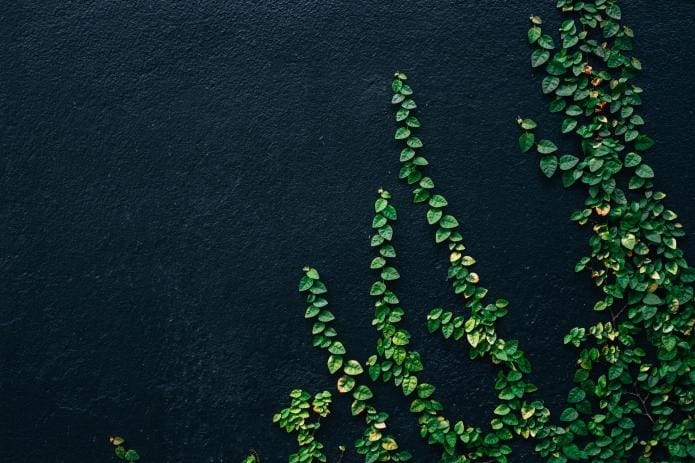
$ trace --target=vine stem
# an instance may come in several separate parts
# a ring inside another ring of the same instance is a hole
[[[338,459],[336,463],[342,463],[345,453],[345,449],[341,449],[340,452],[341,452]]]
[[[656,423],[655,422],[653,418],[648,411],[647,404],[646,406],[646,401],[649,397],[649,393],[644,399],[639,393],[629,392],[625,392],[629,395],[631,395],[637,398],[640,402],[645,416],[649,419],[652,424]]]
[[[615,329],[616,327],[616,322],[618,318],[624,311],[627,307],[627,305],[625,305],[615,314],[614,314],[611,309],[610,313],[614,327]]]

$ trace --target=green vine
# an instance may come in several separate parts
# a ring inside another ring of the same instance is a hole
[[[398,325],[406,314],[392,285],[401,276],[393,263],[397,253],[392,243],[397,212],[387,191],[380,190],[375,206],[371,244],[376,253],[369,267],[379,275],[369,291],[374,300],[373,324],[379,333],[376,350],[365,362],[370,380],[393,384],[406,396],[416,395],[410,404],[425,442],[441,449],[441,462],[506,462],[511,449],[507,442],[516,437],[534,441],[536,451],[550,462],[587,461],[685,462],[695,458],[695,425],[692,418],[695,379],[692,330],[695,323],[692,286],[695,276],[676,244],[684,233],[675,213],[662,204],[666,195],[653,189],[654,170],[641,160],[654,142],[640,130],[645,121],[635,111],[641,104],[641,89],[630,82],[642,68],[639,61],[631,56],[633,31],[620,23],[622,14],[616,0],[579,1],[559,0],[556,6],[569,17],[560,28],[561,48],[542,28],[542,19],[532,15],[528,39],[533,48],[531,66],[545,70],[541,91],[552,97],[550,112],[566,114],[561,127],[565,142],[575,145],[575,154],[557,155],[557,143],[536,136],[538,125],[533,119],[517,118],[523,132],[518,141],[521,152],[538,151],[541,172],[549,178],[561,171],[563,186],[586,185],[585,207],[570,215],[579,225],[591,224],[590,256],[581,258],[574,269],[578,272],[587,270],[604,295],[593,308],[606,314],[606,319],[592,326],[572,328],[563,341],[579,349],[574,384],[567,397],[567,405],[555,421],[542,401],[532,397],[537,388],[524,378],[532,368],[517,340],[505,340],[497,331],[496,322],[507,314],[509,303],[504,299],[490,300],[473,267],[477,260],[466,254],[459,223],[432,178],[426,175],[427,159],[422,155],[423,141],[415,134],[421,124],[416,115],[417,106],[405,74],[397,71],[392,86],[396,122],[395,139],[402,143],[399,178],[412,187],[413,202],[423,205],[436,242],[447,250],[449,264],[447,275],[455,295],[462,297],[463,313],[432,309],[427,316],[427,330],[470,345],[470,359],[488,360],[498,369],[495,386],[500,402],[494,410],[495,416],[486,430],[445,418],[442,403],[433,398],[436,387],[418,379],[425,367],[418,353],[409,349],[410,333]],[[335,316],[327,309],[326,288],[315,269],[306,268],[298,289],[308,294],[306,317],[313,320],[314,345],[328,350],[329,373],[340,375],[336,387],[341,394],[353,393],[352,414],[366,414],[366,428],[355,448],[367,461],[407,461],[411,454],[398,450],[394,437],[383,435],[388,415],[369,406],[373,391],[360,382],[364,371],[358,360],[345,360],[346,351],[330,324]]]
[[[426,317],[427,330],[452,341],[468,343],[470,360],[491,362],[496,371],[495,388],[498,400],[491,422],[482,427],[446,418],[442,402],[435,398],[436,386],[421,380],[425,367],[420,354],[410,348],[411,333],[400,325],[406,314],[395,288],[399,275],[393,238],[398,214],[389,192],[380,188],[374,207],[371,269],[377,276],[369,291],[375,305],[372,323],[379,335],[374,353],[363,362],[350,357],[333,324],[335,317],[328,307],[327,287],[314,267],[304,267],[298,290],[306,297],[305,318],[312,323],[313,346],[326,350],[328,372],[336,377],[337,393],[351,397],[351,413],[364,419],[364,431],[353,447],[366,463],[411,461],[412,457],[387,430],[389,415],[373,406],[374,393],[366,381],[388,383],[408,399],[422,438],[441,453],[440,463],[508,463],[513,438],[532,441],[536,452],[550,463],[583,462],[655,462],[674,463],[695,461],[695,356],[693,346],[695,270],[689,267],[676,241],[685,234],[675,212],[664,205],[666,195],[654,187],[654,170],[643,160],[655,142],[643,132],[644,119],[638,113],[644,91],[632,82],[643,66],[632,54],[634,31],[621,23],[622,13],[617,0],[556,0],[556,6],[564,16],[557,38],[545,32],[542,18],[530,16],[531,66],[542,74],[541,91],[550,98],[549,112],[562,115],[561,142],[543,138],[535,120],[518,116],[520,152],[537,151],[540,170],[549,180],[559,174],[564,187],[580,187],[585,194],[584,207],[571,213],[571,220],[591,230],[588,255],[578,260],[574,271],[588,273],[602,294],[593,309],[606,316],[593,326],[573,326],[562,342],[578,350],[575,372],[565,407],[554,415],[535,394],[538,388],[526,379],[532,367],[518,341],[501,337],[496,325],[510,310],[507,299],[492,300],[475,269],[476,259],[467,254],[459,221],[428,173],[423,140],[416,135],[421,125],[413,92],[404,73],[396,71],[391,86],[401,164],[398,177],[412,189],[413,203],[422,205],[435,242],[444,249],[448,265],[446,277],[462,308],[455,312],[433,307]],[[290,405],[273,415],[273,422],[296,438],[299,451],[289,456],[289,463],[328,462],[323,444],[316,438],[322,421],[330,415],[331,393],[324,390],[314,395],[297,388],[290,393]],[[117,458],[132,463],[141,456],[117,436],[109,438]],[[260,455],[252,449],[242,463],[261,463]],[[347,448],[340,445],[337,463],[342,463]]]
[[[557,144],[545,139],[536,140],[537,123],[530,119],[518,119],[523,132],[518,142],[523,153],[535,146],[540,156],[540,168],[548,178],[561,170],[564,187],[582,183],[588,192],[583,209],[573,212],[571,218],[582,226],[590,223],[593,234],[589,241],[592,255],[582,258],[576,266],[577,272],[587,270],[605,295],[593,308],[607,314],[606,320],[589,327],[574,327],[564,341],[581,348],[573,388],[568,395],[569,406],[559,416],[564,423],[536,447],[542,455],[555,457],[550,461],[578,460],[607,461],[680,461],[695,457],[693,413],[694,358],[692,349],[694,271],[688,266],[675,240],[685,235],[675,213],[662,204],[666,194],[654,190],[652,168],[641,159],[655,142],[641,130],[645,120],[636,112],[641,103],[642,89],[630,82],[642,68],[640,61],[631,55],[633,30],[620,24],[622,14],[616,0],[605,0],[592,3],[560,0],[557,7],[570,16],[560,27],[561,46],[556,50],[553,39],[542,31],[542,19],[532,16],[527,40],[535,47],[531,58],[532,66],[545,70],[541,91],[552,97],[550,112],[565,114],[561,131],[580,148],[575,154],[556,155]],[[650,430],[638,438],[638,426],[646,426]]]

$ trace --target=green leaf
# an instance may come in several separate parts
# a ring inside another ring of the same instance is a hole
[[[457,227],[459,224],[456,218],[450,215],[445,215],[440,219],[439,224],[442,228],[449,229]]]
[[[386,289],[386,287],[384,283],[380,281],[378,281],[374,283],[370,289],[370,295],[372,296],[376,296],[380,295],[384,293]]]
[[[124,460],[125,458],[126,451],[124,447],[120,446],[116,446],[114,450],[116,455],[119,459]]]
[[[547,62],[550,56],[550,51],[542,49],[534,50],[531,56],[531,61],[532,67],[538,67],[542,65]]]
[[[554,152],[558,149],[556,145],[551,141],[544,139],[543,139],[538,142],[537,151],[542,154],[549,154]]]
[[[659,305],[663,304],[663,301],[656,294],[652,293],[647,293],[644,297],[642,301],[646,304],[649,305]]]
[[[635,148],[639,151],[645,151],[649,149],[653,146],[654,142],[651,138],[646,135],[639,135],[636,140],[635,143]]]
[[[346,351],[343,345],[340,341],[334,341],[331,345],[328,350],[331,354],[338,355],[342,355],[346,353]]]
[[[415,109],[417,106],[415,102],[411,99],[407,99],[401,103],[401,107],[408,110]]]
[[[642,178],[653,178],[654,176],[654,172],[651,167],[646,164],[641,164],[635,171],[636,175]]]
[[[562,421],[569,422],[575,421],[578,417],[579,416],[577,410],[573,408],[569,407],[569,408],[564,409],[560,416],[560,420]]]
[[[542,82],[542,90],[544,94],[549,94],[553,92],[559,85],[560,81],[559,77],[553,76],[546,76]]]
[[[414,148],[421,148],[423,145],[422,141],[419,138],[415,137],[410,137],[406,142],[409,147]]]
[[[432,225],[438,222],[442,216],[443,213],[441,209],[430,208],[427,213],[427,220],[430,225]]]
[[[430,397],[434,392],[436,387],[432,385],[427,383],[423,383],[419,385],[418,384],[417,391],[418,397],[422,399],[426,399]]]
[[[407,376],[403,381],[402,386],[403,392],[405,396],[408,396],[414,392],[416,388],[418,383],[417,378],[416,376]]]
[[[305,275],[300,279],[299,286],[299,291],[302,292],[307,290],[311,288],[314,280]]]
[[[616,20],[620,20],[621,18],[621,10],[618,4],[616,3],[610,3],[606,8],[606,14],[610,17]]]
[[[521,134],[518,141],[519,143],[519,147],[522,153],[526,153],[533,145],[535,140],[535,134],[528,132],[526,132]]]
[[[404,108],[401,108],[397,111],[396,116],[396,121],[400,121],[399,122],[404,120],[407,118],[409,114],[409,110]]]
[[[576,166],[579,160],[576,156],[570,155],[564,155],[559,157],[559,165],[560,169],[564,171],[569,170]]]
[[[429,201],[429,205],[434,208],[440,208],[446,206],[448,203],[446,199],[443,196],[436,194],[431,197]]]
[[[625,157],[625,163],[624,163],[626,167],[633,167],[639,165],[641,161],[641,156],[638,154],[634,152],[629,152]]]
[[[438,228],[435,234],[435,240],[437,243],[441,243],[447,239],[451,236],[451,230],[446,229],[442,228]]]
[[[576,387],[571,389],[568,395],[568,402],[571,403],[577,403],[583,401],[586,396],[586,395],[585,391],[579,388]]]
[[[629,250],[633,250],[636,244],[636,239],[635,235],[634,235],[630,233],[627,234],[621,238],[621,243],[625,248]]]
[[[531,119],[527,118],[522,120],[520,124],[523,130],[530,130],[536,128],[537,126],[536,122]]]
[[[544,156],[540,159],[540,166],[541,170],[545,176],[549,178],[553,176],[557,169],[558,165],[558,161],[556,156],[552,155]]]
[[[329,372],[332,374],[336,373],[341,367],[343,363],[343,357],[340,355],[330,355],[328,358],[327,364]]]
[[[394,79],[392,83],[392,91],[395,93],[399,93],[403,87],[403,83],[401,80],[397,79]]]
[[[546,34],[543,34],[538,40],[538,45],[542,47],[543,48],[550,50],[555,48],[554,42],[551,36]]]
[[[411,132],[410,131],[407,127],[399,127],[396,131],[395,135],[395,139],[405,139],[409,137]]]
[[[567,118],[563,121],[562,126],[562,132],[564,133],[568,133],[572,131],[576,128],[577,124],[577,120],[571,118]]]
[[[529,43],[531,44],[536,42],[541,36],[542,35],[542,31],[540,27],[534,26],[529,29],[527,34]]]
[[[124,455],[124,459],[129,462],[134,462],[139,460],[140,458],[139,454],[134,450],[133,449],[129,449]]]
[[[349,375],[354,376],[361,374],[363,371],[363,369],[360,363],[356,360],[348,360],[345,365],[344,370],[345,373]]]
[[[395,280],[399,278],[400,278],[400,276],[398,272],[395,268],[391,267],[385,267],[381,272],[381,278],[385,280]]]
[[[354,400],[358,400],[363,401],[371,399],[373,396],[373,394],[369,387],[365,385],[359,385],[355,390],[353,393]]]

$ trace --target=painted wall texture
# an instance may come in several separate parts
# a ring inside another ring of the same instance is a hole
[[[534,156],[518,154],[516,116],[534,117],[548,134],[556,134],[561,120],[548,114],[538,78],[530,69],[526,32],[531,12],[559,26],[553,0],[403,2],[211,1],[12,2],[1,11],[0,135],[0,460],[15,463],[111,461],[108,434],[123,434],[148,462],[236,462],[250,446],[259,450],[266,463],[282,462],[295,444],[271,423],[272,413],[286,404],[291,388],[333,388],[322,352],[313,349],[296,286],[303,265],[317,266],[329,286],[337,323],[350,351],[365,359],[378,336],[371,328],[369,235],[373,200],[380,185],[392,191],[400,213],[396,242],[402,279],[398,284],[413,341],[452,415],[483,426],[492,415],[494,370],[485,363],[468,361],[465,347],[427,335],[423,320],[432,306],[455,307],[446,282],[443,250],[436,249],[420,210],[411,205],[407,188],[397,182],[398,159],[390,104],[390,77],[396,68],[407,72],[417,96],[431,171],[462,222],[467,245],[488,288],[513,304],[502,330],[506,338],[518,338],[536,368],[531,377],[553,410],[558,410],[569,388],[576,352],[562,346],[562,337],[573,325],[590,323],[596,291],[586,277],[573,273],[574,262],[588,251],[587,232],[570,223],[568,214],[582,203],[582,194],[541,176]],[[642,61],[646,130],[657,142],[648,159],[687,231],[695,230],[694,114],[695,98],[695,12],[690,1],[623,1],[623,18],[636,32],[636,51]],[[395,433],[421,463],[435,460],[419,437],[406,399],[378,386],[379,404],[392,414]],[[361,432],[360,421],[350,417],[348,400],[339,400],[323,432],[332,456],[338,443],[350,445]],[[538,461],[525,444],[515,444],[514,462]],[[691,235],[681,243],[692,262],[695,242]]]

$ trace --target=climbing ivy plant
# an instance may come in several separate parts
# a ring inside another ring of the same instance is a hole
[[[369,291],[374,303],[373,325],[379,334],[375,350],[364,362],[350,357],[332,322],[336,319],[329,307],[327,287],[314,267],[305,267],[298,286],[306,301],[305,319],[310,320],[314,346],[325,350],[327,370],[336,378],[336,391],[352,398],[351,413],[364,419],[364,431],[353,447],[366,463],[411,461],[412,457],[388,430],[388,414],[375,408],[371,384],[381,380],[408,398],[423,440],[440,451],[441,463],[490,462],[506,463],[512,451],[509,442],[517,437],[531,441],[537,453],[551,463],[585,462],[695,462],[695,358],[692,332],[695,325],[694,272],[676,243],[685,234],[675,212],[664,205],[665,194],[654,187],[654,170],[643,160],[654,142],[643,130],[645,122],[639,111],[643,90],[632,82],[643,66],[632,54],[633,30],[621,23],[622,13],[617,0],[557,0],[557,7],[565,17],[557,38],[547,33],[541,17],[530,16],[531,66],[541,74],[541,91],[550,98],[549,111],[562,116],[560,140],[545,139],[534,119],[518,117],[520,152],[537,151],[540,170],[548,179],[560,175],[563,186],[581,188],[585,194],[584,207],[571,213],[571,220],[591,229],[588,254],[576,263],[574,271],[588,273],[603,295],[593,306],[606,317],[592,326],[574,326],[562,341],[578,350],[577,366],[565,408],[552,413],[536,395],[538,388],[526,379],[532,367],[518,341],[501,337],[496,323],[509,312],[508,299],[491,299],[474,267],[477,259],[467,254],[459,223],[443,193],[428,174],[416,103],[405,73],[396,72],[391,87],[401,165],[398,177],[412,189],[413,202],[421,205],[435,242],[446,250],[448,265],[446,276],[462,307],[456,313],[435,307],[427,313],[426,329],[454,342],[467,342],[471,360],[490,362],[496,368],[495,388],[499,402],[493,411],[494,417],[484,428],[447,418],[435,386],[420,380],[425,367],[419,353],[409,348],[411,335],[400,323],[406,315],[394,283],[401,277],[395,263],[397,252],[392,242],[398,214],[388,191],[380,189],[374,204],[371,269],[376,277]],[[289,406],[273,416],[273,421],[290,434],[295,434],[299,450],[289,457],[289,463],[328,462],[323,445],[316,437],[322,419],[329,417],[332,395],[328,390],[313,394],[295,388]],[[134,450],[126,450],[122,437],[111,437],[117,459],[137,462],[141,456]],[[260,455],[252,449],[241,463],[261,463]],[[347,448],[340,445],[337,463],[342,461]]]
[[[422,206],[436,242],[448,253],[447,277],[462,306],[456,313],[433,307],[426,318],[427,330],[455,342],[467,342],[471,360],[491,362],[498,372],[494,385],[499,401],[490,424],[481,428],[445,417],[443,403],[435,398],[436,387],[419,379],[426,366],[418,353],[409,348],[411,334],[399,325],[406,313],[393,285],[401,276],[395,265],[397,253],[392,243],[397,213],[388,191],[380,189],[374,207],[371,268],[376,278],[369,291],[374,301],[373,325],[379,334],[375,352],[363,363],[350,357],[331,322],[336,318],[328,307],[327,288],[315,268],[305,267],[298,290],[307,296],[305,317],[312,322],[313,345],[326,350],[328,372],[336,377],[336,391],[352,397],[351,414],[364,416],[365,430],[354,446],[366,463],[412,459],[387,430],[388,415],[371,404],[374,395],[367,382],[383,381],[410,398],[410,410],[416,417],[422,439],[440,450],[442,462],[507,462],[512,451],[508,443],[515,437],[532,441],[538,454],[551,463],[574,461],[609,462],[682,462],[695,460],[693,327],[695,323],[693,297],[694,274],[676,243],[684,233],[675,213],[664,205],[665,194],[655,189],[653,169],[642,159],[655,142],[641,130],[645,122],[638,113],[643,90],[631,82],[641,69],[640,61],[631,54],[633,30],[621,24],[622,13],[617,0],[557,0],[557,7],[566,18],[556,38],[545,32],[542,19],[532,15],[527,41],[533,48],[530,64],[542,74],[541,91],[550,97],[549,112],[562,114],[560,141],[543,138],[534,119],[518,117],[520,151],[536,151],[541,172],[549,179],[560,174],[564,187],[579,187],[586,193],[584,207],[571,213],[571,220],[590,228],[589,254],[578,261],[574,270],[588,273],[603,294],[593,307],[606,318],[591,326],[577,326],[564,336],[564,343],[578,349],[577,366],[565,408],[552,413],[536,395],[537,387],[526,378],[532,367],[518,341],[501,337],[496,323],[509,312],[507,299],[492,300],[474,269],[476,259],[467,253],[458,221],[445,197],[427,173],[416,103],[404,72],[396,72],[391,87],[396,123],[395,139],[401,144],[399,178],[412,188],[413,202]],[[273,418],[289,432],[298,432],[299,453],[291,455],[289,462],[327,461],[314,434],[320,422],[309,422],[311,394],[295,389],[291,405]],[[312,410],[321,417],[328,416],[329,392],[316,394]]]
[[[569,17],[561,24],[558,46],[544,30],[541,18],[532,15],[527,39],[532,46],[531,64],[543,74],[541,89],[550,98],[549,111],[564,115],[561,127],[570,153],[558,156],[559,148],[553,141],[537,137],[538,127],[532,119],[517,119],[523,132],[518,141],[522,151],[537,150],[541,172],[549,178],[560,172],[564,187],[579,186],[587,193],[583,208],[572,213],[571,219],[581,225],[591,225],[590,254],[576,263],[576,272],[587,271],[604,296],[594,304],[594,310],[606,313],[606,319],[590,327],[574,327],[563,341],[580,349],[573,387],[568,396],[568,406],[560,415],[561,424],[550,428],[536,449],[553,461],[576,460],[609,461],[683,461],[695,457],[693,410],[694,357],[692,351],[694,269],[689,268],[676,242],[684,233],[675,213],[664,206],[665,193],[655,190],[653,169],[642,159],[655,142],[643,131],[644,119],[638,114],[643,90],[631,82],[642,68],[640,61],[632,55],[633,30],[621,24],[622,12],[616,0],[589,2],[559,0],[556,5]],[[649,430],[640,434],[636,429],[641,427]]]

